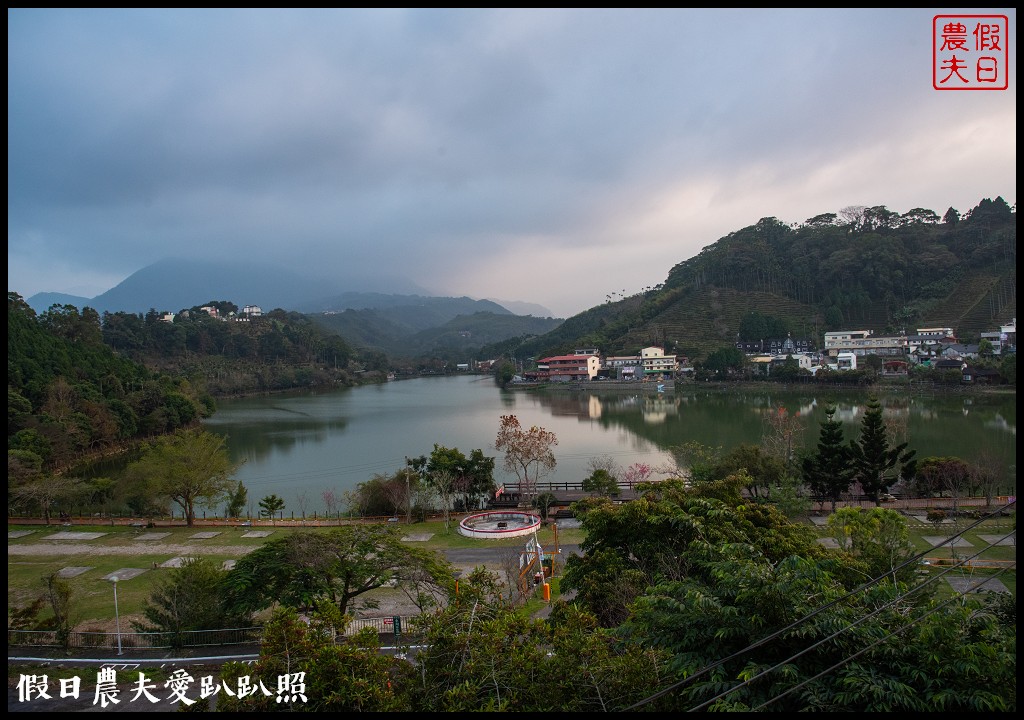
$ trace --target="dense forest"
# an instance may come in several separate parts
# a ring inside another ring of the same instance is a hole
[[[99,315],[87,307],[81,312],[71,306],[55,306],[39,316],[17,294],[9,293],[8,310],[8,427],[9,464],[9,481],[17,478],[22,466],[54,470],[66,467],[85,456],[99,454],[143,438],[163,434],[192,424],[214,408],[211,397],[185,378],[150,371],[145,366],[119,354],[104,344]]]
[[[632,354],[648,344],[662,345],[669,352],[702,359],[718,348],[735,346],[747,315],[761,312],[774,331],[819,341],[825,331],[853,328],[895,333],[927,326],[953,327],[961,338],[975,338],[1016,316],[1016,213],[1003,198],[985,199],[966,214],[950,207],[941,217],[932,210],[917,208],[901,214],[882,206],[846,208],[789,225],[772,216],[732,233],[670,269],[664,283],[628,297],[609,295],[606,302],[571,318],[546,335],[485,347],[481,356],[538,357],[584,347],[599,347],[604,354]]]
[[[144,439],[162,435],[197,424],[200,418],[214,412],[216,395],[316,386],[342,386],[383,379],[388,361],[382,352],[353,350],[341,337],[328,335],[304,315],[277,310],[245,322],[225,322],[195,308],[166,323],[159,314],[106,313],[101,317],[92,309],[59,304],[38,315],[15,293],[8,293],[8,359],[9,421],[8,425],[9,479],[35,470],[60,471],[83,459],[122,449]],[[211,303],[225,312],[238,310],[227,301]]]

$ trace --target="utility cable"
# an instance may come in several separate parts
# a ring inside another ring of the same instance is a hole
[[[799,652],[745,680],[732,688],[717,695],[689,710],[696,711],[738,690],[751,684],[757,680],[826,643],[889,608],[901,602],[906,598],[971,561],[1013,535],[1012,531],[995,543],[991,543],[974,554],[947,568],[936,574],[931,575],[928,579],[894,598],[868,614]]]
[[[810,620],[821,613],[870,587],[910,564],[917,564],[926,554],[955,541],[985,521],[1000,514],[1016,503],[1014,499],[972,523],[963,530],[940,543],[914,556],[895,568],[862,584],[840,597],[826,604],[779,630],[711,664],[697,672],[623,709],[625,711],[632,710],[647,704],[693,681],[726,663],[762,646]]]
[[[854,654],[844,659],[814,676],[800,683],[754,708],[754,712],[797,690],[807,684],[830,673],[834,670],[862,655],[882,643],[910,628],[949,604],[961,598],[967,593],[983,585],[989,580],[997,578],[1009,569],[1015,569],[1015,564],[999,569],[995,574],[957,594],[924,613],[910,622]]]

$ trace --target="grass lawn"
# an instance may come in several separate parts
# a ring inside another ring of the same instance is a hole
[[[145,529],[101,524],[72,526],[9,525],[9,532],[33,531],[23,537],[9,538],[8,581],[8,608],[24,606],[45,592],[46,577],[67,567],[89,567],[87,571],[68,579],[75,597],[75,613],[80,629],[112,623],[114,617],[113,586],[105,576],[128,567],[146,571],[118,583],[118,608],[124,630],[133,617],[139,617],[143,607],[165,570],[157,566],[175,557],[201,555],[219,563],[238,558],[267,541],[296,532],[326,532],[332,526],[323,523],[304,527],[158,527]],[[397,526],[398,533],[412,535],[431,535],[430,539],[415,545],[442,552],[448,549],[522,547],[526,539],[521,537],[496,540],[483,540],[465,537],[457,531],[458,520],[453,519],[446,528],[442,519]],[[104,534],[91,540],[60,541],[47,539],[64,532]],[[575,544],[583,540],[582,530],[561,530],[558,535],[559,544]],[[53,546],[53,553],[11,554],[10,547]],[[555,531],[548,525],[537,531],[538,541],[547,548],[553,546]],[[271,532],[268,537],[242,537],[253,531]],[[202,532],[219,533],[211,538],[194,538]],[[74,546],[75,553],[60,552],[64,546]],[[172,546],[176,552],[160,552],[163,546]],[[78,549],[89,550],[89,554],[78,554]],[[158,534],[163,537],[148,540]]]

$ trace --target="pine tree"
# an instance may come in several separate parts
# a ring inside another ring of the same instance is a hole
[[[836,512],[836,505],[842,494],[848,491],[854,475],[854,469],[851,464],[851,449],[845,444],[842,423],[834,418],[837,408],[831,405],[825,409],[826,419],[821,425],[816,454],[803,459],[803,473],[805,481],[815,495],[831,499],[832,512]]]
[[[855,479],[859,481],[865,494],[880,507],[880,496],[899,480],[912,478],[916,472],[915,450],[907,450],[907,442],[892,446],[884,424],[881,405],[877,398],[871,397],[867,404],[867,410],[863,418],[859,441],[850,441],[850,450]]]

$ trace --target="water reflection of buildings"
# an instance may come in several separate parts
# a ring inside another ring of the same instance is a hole
[[[589,394],[581,395],[553,395],[540,397],[541,405],[549,409],[551,415],[565,417],[575,417],[581,420],[598,419],[610,411],[634,410],[638,408],[645,424],[662,424],[669,416],[678,414],[681,400],[671,395],[634,395],[612,398]]]
[[[669,415],[677,415],[680,402],[673,397],[659,396],[644,396],[643,403],[641,407],[642,417],[645,424],[659,424],[664,422]]]
[[[542,406],[548,408],[552,416],[575,417],[582,420],[587,419],[597,419],[601,417],[604,411],[604,406],[600,398],[594,395],[554,395],[550,396],[540,396],[540,402]]]
[[[994,419],[985,422],[983,427],[991,428],[1003,431],[1015,436],[1016,432],[1016,428],[1015,424],[1011,424],[1000,414],[996,412]]]

